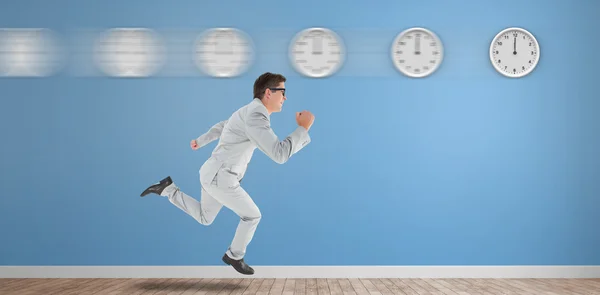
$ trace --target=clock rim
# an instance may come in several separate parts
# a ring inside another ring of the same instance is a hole
[[[437,34],[436,34],[431,30],[424,27],[411,27],[402,31],[396,35],[391,44],[390,49],[390,57],[395,69],[404,75],[411,78],[424,78],[429,76],[438,71],[444,59],[444,45],[442,41]],[[424,73],[418,74],[410,73],[405,70],[401,69],[401,68],[395,58],[394,51],[395,44],[404,36],[409,33],[415,31],[423,31],[428,34],[432,36],[440,46],[440,55],[439,62],[429,71]]]
[[[494,69],[504,77],[513,78],[521,78],[526,76],[532,73],[537,66],[540,60],[541,56],[541,49],[538,41],[534,34],[528,30],[522,27],[509,27],[502,30],[495,35],[490,44],[489,49],[489,58],[492,65]],[[493,46],[499,37],[509,31],[518,31],[528,36],[532,39],[535,44],[537,48],[537,57],[535,61],[531,67],[527,70],[521,74],[515,75],[508,74],[500,70],[494,60],[493,55]]]
[[[197,36],[193,44],[192,53],[192,57],[196,68],[206,75],[215,78],[234,78],[243,75],[248,72],[253,65],[256,54],[256,48],[253,40],[248,33],[238,28],[234,27],[213,27],[204,30]],[[198,58],[196,51],[199,43],[211,33],[215,32],[218,31],[232,31],[241,36],[247,41],[251,49],[250,58],[251,62],[244,66],[235,74],[214,74],[206,69],[204,65]]]
[[[288,57],[291,64],[295,71],[304,76],[311,78],[325,78],[330,77],[336,74],[340,71],[346,60],[346,46],[344,41],[341,36],[331,29],[323,27],[310,27],[301,30],[295,34],[290,43],[288,47]],[[293,51],[294,45],[299,38],[304,35],[313,31],[323,31],[334,36],[338,43],[340,48],[341,56],[340,60],[335,66],[332,70],[323,74],[311,74],[307,71],[298,66],[295,62]]]
[[[128,78],[141,78],[154,76],[166,65],[166,47],[164,38],[154,29],[146,27],[113,27],[104,30],[101,32],[99,37],[94,40],[93,54],[92,52],[94,63],[96,68],[109,77]],[[107,38],[111,33],[116,31],[144,31],[156,41],[158,50],[157,51],[159,61],[150,73],[142,74],[118,73],[112,71],[99,63],[97,51],[99,47],[99,43]]]

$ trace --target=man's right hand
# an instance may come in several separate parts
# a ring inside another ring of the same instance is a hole
[[[296,120],[298,125],[304,127],[305,129],[309,130],[314,122],[315,118],[313,114],[308,111],[305,110],[301,112],[296,112]]]
[[[196,150],[198,149],[198,145],[196,140],[194,138],[192,141],[191,139],[190,146],[193,149],[191,150]]]

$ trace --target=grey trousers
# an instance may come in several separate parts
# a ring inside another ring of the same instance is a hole
[[[227,207],[240,217],[240,221],[238,225],[233,239],[226,253],[230,258],[238,260],[245,256],[247,247],[253,237],[258,224],[261,218],[261,213],[259,209],[247,192],[239,185],[232,187],[218,187],[214,181],[210,186],[206,187],[201,186],[201,195],[200,202],[180,190],[178,186],[174,183],[165,188],[161,195],[167,197],[171,203],[189,215],[201,224],[206,226],[211,225],[223,206]]]

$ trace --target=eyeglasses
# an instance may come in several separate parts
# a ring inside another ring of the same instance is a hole
[[[274,91],[281,90],[283,95],[284,97],[285,95],[285,93],[286,89],[284,88],[268,88],[272,91]]]

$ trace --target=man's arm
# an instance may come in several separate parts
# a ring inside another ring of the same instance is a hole
[[[270,121],[266,114],[257,110],[248,115],[247,121],[247,134],[250,140],[257,145],[258,148],[274,161],[279,164],[285,163],[291,156],[299,151],[311,141],[308,130],[301,126],[300,126],[287,137],[284,140],[280,141],[270,126]]]
[[[219,138],[227,121],[228,120],[225,120],[218,123],[213,126],[205,133],[196,138],[196,142],[198,146],[197,148],[200,148],[215,140]]]

